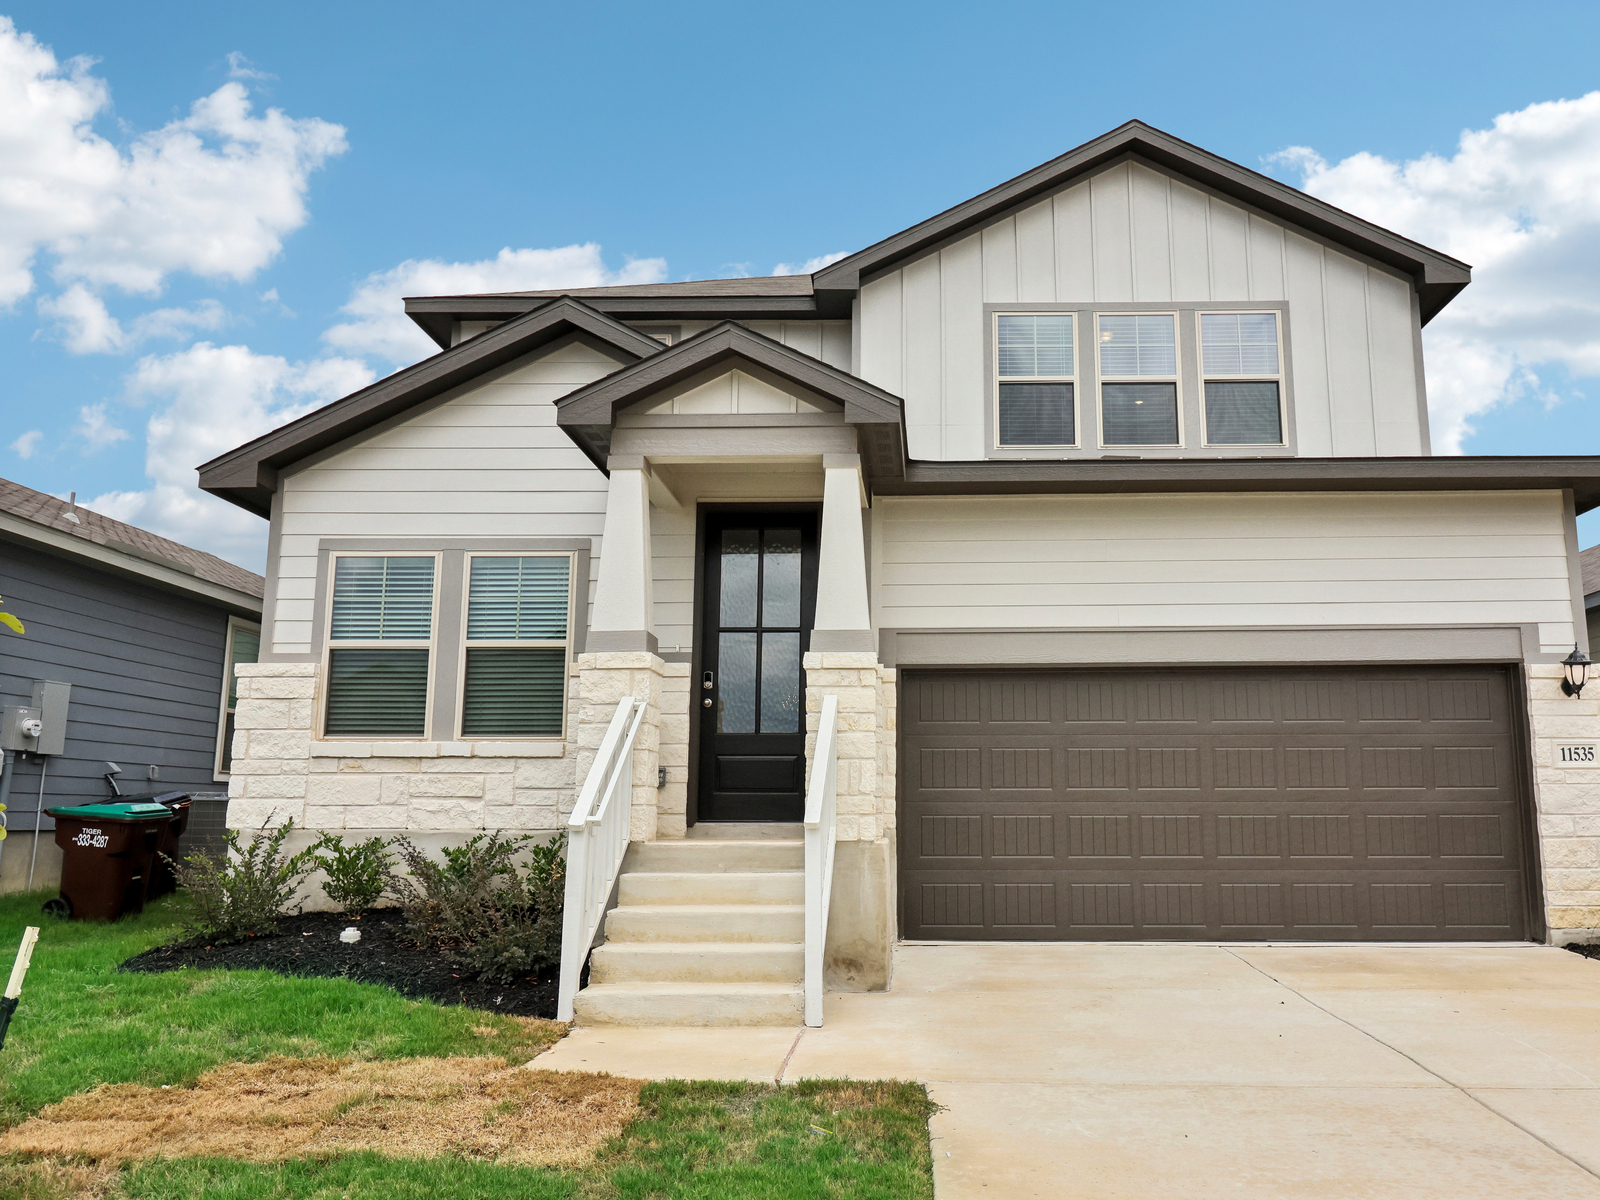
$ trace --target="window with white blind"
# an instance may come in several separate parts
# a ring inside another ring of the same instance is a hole
[[[261,635],[260,625],[229,617],[226,639],[218,740],[214,771],[215,778],[220,781],[230,778],[232,743],[234,737],[238,690],[235,666],[241,664],[255,664],[259,659]]]
[[[1272,312],[1201,313],[1199,317],[1205,414],[1206,442],[1210,445],[1280,445],[1284,443],[1283,426],[1281,361],[1278,315]]]
[[[561,737],[563,733],[570,630],[572,560],[570,555],[469,554],[468,558],[461,696],[460,735],[463,739]]]
[[[1175,313],[1133,313],[1125,314],[1096,314],[1102,446],[1175,446],[1181,442],[1178,396],[1178,353]]]
[[[996,411],[995,419],[996,445],[1002,448],[1043,447],[1071,448],[1077,444],[1075,390],[1074,316],[1070,313],[1003,313],[995,315]]]
[[[322,729],[325,737],[423,738],[426,732],[434,635],[436,556],[339,555],[334,558],[330,601],[326,698]]]

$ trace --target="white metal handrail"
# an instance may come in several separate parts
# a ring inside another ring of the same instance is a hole
[[[629,696],[619,702],[569,819],[561,968],[556,1019],[571,1022],[581,972],[605,912],[630,839],[633,792],[633,748],[646,703]]]
[[[804,1020],[807,1027],[820,1027],[823,1022],[823,968],[837,833],[837,695],[824,695],[806,799],[804,822],[804,855],[805,865]]]

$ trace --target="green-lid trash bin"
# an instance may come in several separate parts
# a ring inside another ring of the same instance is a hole
[[[55,840],[63,852],[60,896],[44,905],[47,913],[79,920],[90,919],[107,920],[142,911],[151,884],[156,855],[179,819],[168,805],[152,801],[127,800],[70,807],[56,807],[45,810],[56,821]]]

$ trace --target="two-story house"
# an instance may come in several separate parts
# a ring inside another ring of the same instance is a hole
[[[620,696],[648,700],[636,746],[632,849],[578,1015],[586,1021],[796,1021],[801,915],[792,854],[821,696],[838,694],[838,847],[826,944],[831,987],[885,988],[896,939],[1570,940],[1600,926],[1600,774],[1559,765],[1558,746],[1600,736],[1599,683],[1577,698],[1561,693],[1562,659],[1586,641],[1574,516],[1600,503],[1596,458],[1431,457],[1420,331],[1470,280],[1468,266],[1135,121],[811,275],[406,300],[441,353],[204,465],[201,486],[271,520],[262,664],[243,668],[230,819],[240,827],[291,814],[306,830],[401,831],[446,842],[483,828],[550,832],[562,825]]]

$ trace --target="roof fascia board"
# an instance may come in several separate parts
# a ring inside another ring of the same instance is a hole
[[[904,480],[883,480],[874,489],[884,495],[1022,494],[1217,491],[1413,491],[1490,490],[1559,491],[1572,488],[1579,514],[1600,506],[1600,456],[1562,457],[1526,456],[1427,457],[1073,461],[1069,463],[908,462]]]
[[[1322,234],[1341,246],[1349,246],[1414,276],[1424,294],[1423,317],[1425,322],[1470,280],[1470,266],[1359,218],[1278,182],[1135,120],[815,273],[813,283],[818,294],[858,290],[862,277],[877,272],[963,230],[983,224],[997,212],[1009,209],[1062,187],[1129,150],[1182,176],[1203,182],[1227,198],[1249,203],[1276,219]]]
[[[263,609],[262,599],[134,555],[0,511],[0,538],[33,546],[43,551],[115,573],[164,590],[201,598],[240,613],[261,616]]]
[[[583,298],[578,302],[619,319],[657,320],[667,318],[703,320],[849,319],[849,305],[830,304],[825,311],[813,296],[737,297],[608,296]],[[441,330],[445,330],[457,320],[509,321],[548,302],[546,297],[461,296],[412,298],[405,301],[407,315],[437,341]]]
[[[584,333],[636,360],[663,352],[661,343],[569,297],[559,297],[518,318],[411,366],[200,466],[200,487],[263,517],[270,512],[270,496],[276,489],[279,469],[362,432],[574,332]]]

